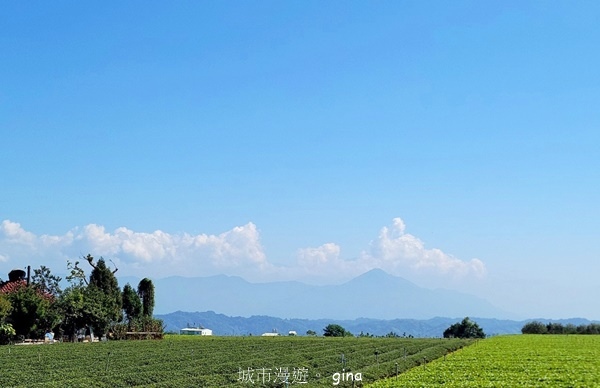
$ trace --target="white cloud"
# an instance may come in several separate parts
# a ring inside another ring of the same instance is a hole
[[[35,239],[35,235],[31,233],[24,230],[19,223],[12,222],[9,220],[4,220],[0,226],[0,230],[7,240],[11,242],[25,245],[32,244]]]
[[[374,268],[380,268],[392,274],[405,277],[409,272],[413,274],[426,274],[435,276],[450,277],[454,279],[472,276],[479,278],[483,277],[486,272],[484,263],[478,259],[463,261],[438,249],[427,249],[422,241],[415,236],[405,232],[406,226],[402,218],[394,218],[391,227],[382,227],[377,238],[370,242],[370,249],[361,253],[357,259],[347,260],[340,257],[340,246],[329,242],[316,248],[306,248],[298,250],[297,261],[297,266],[301,268],[304,274],[325,279],[346,279],[360,274]]]
[[[6,220],[0,224],[0,261],[6,270],[8,266],[19,267],[29,264],[33,266],[45,265],[57,272],[65,272],[67,259],[73,261],[90,253],[97,257],[102,256],[115,262],[121,275],[150,276],[161,277],[173,275],[194,276],[205,276],[222,273],[241,276],[250,280],[291,280],[320,279],[321,283],[346,280],[374,268],[381,268],[393,274],[403,276],[408,271],[455,278],[469,276],[482,277],[486,272],[484,263],[477,259],[463,261],[438,249],[428,249],[420,239],[406,232],[406,224],[399,218],[394,218],[391,227],[383,227],[367,249],[353,259],[343,258],[340,246],[332,242],[313,247],[298,249],[296,262],[286,266],[275,266],[268,261],[261,243],[259,229],[252,223],[236,227],[220,234],[172,234],[158,230],[151,232],[137,232],[121,226],[110,233],[102,225],[90,224],[80,228],[75,228],[62,235],[37,235],[22,228],[20,224]]]
[[[298,263],[302,266],[307,267],[311,267],[315,266],[319,267],[328,265],[334,262],[339,262],[340,247],[333,243],[327,243],[315,248],[303,248],[298,251]]]
[[[245,270],[249,272],[268,269],[269,265],[260,242],[259,232],[252,222],[217,235],[170,234],[159,230],[149,233],[133,231],[125,227],[118,228],[112,232],[108,232],[102,225],[90,224],[80,229],[75,228],[62,235],[44,235],[38,236],[25,230],[17,223],[6,220],[0,225],[0,261],[9,262],[9,257],[27,258],[28,263],[14,262],[15,266],[26,264],[50,266],[48,260],[53,261],[59,271],[66,268],[66,259],[73,261],[89,253],[97,257],[103,256],[116,262],[122,274],[149,276],[160,276],[177,275],[198,276],[215,274],[229,270],[236,271]]]
[[[445,274],[458,275],[458,276],[473,275],[480,277],[486,273],[485,266],[481,260],[475,258],[468,261],[463,261],[436,248],[432,249],[427,249],[422,241],[415,236],[405,233],[405,223],[399,218],[394,218],[392,228],[383,227],[376,239],[372,241],[370,253],[363,253],[363,256],[377,263],[383,268],[407,267],[416,270],[431,270]]]

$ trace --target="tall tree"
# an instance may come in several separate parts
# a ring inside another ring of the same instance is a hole
[[[139,296],[133,288],[128,283],[124,286],[122,295],[123,303],[123,308],[126,317],[129,322],[141,316],[142,312],[142,303]]]
[[[105,260],[101,257],[95,265],[93,262],[93,257],[89,255],[85,258],[90,264],[93,267],[85,294],[84,301],[88,308],[85,308],[88,321],[92,321],[92,326],[98,335],[106,334],[110,323],[122,320],[122,295],[116,278],[114,274],[117,270],[111,271],[106,265]]]
[[[76,339],[76,335],[78,330],[86,325],[84,318],[85,317],[84,308],[85,303],[84,299],[85,287],[73,285],[69,287],[62,293],[58,303],[58,307],[62,317],[61,328],[64,334],[71,338],[74,342]]]
[[[154,306],[154,286],[151,280],[146,277],[139,282],[138,287],[138,294],[142,301],[142,315],[146,317],[152,317]]]

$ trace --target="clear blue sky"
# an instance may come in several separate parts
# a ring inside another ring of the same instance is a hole
[[[600,194],[600,6],[597,2],[453,1],[331,1],[45,2],[4,2],[0,11],[0,278],[16,266],[47,264],[56,272],[66,272],[66,260],[88,253],[113,259],[123,275],[160,277],[172,275],[201,276],[223,273],[254,281],[297,280],[322,284],[339,283],[376,266],[430,288],[451,288],[480,295],[500,307],[524,317],[585,317],[600,320],[599,244]]]

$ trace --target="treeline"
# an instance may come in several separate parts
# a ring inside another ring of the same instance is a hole
[[[42,266],[31,273],[19,269],[11,271],[8,280],[4,282],[0,280],[0,343],[8,343],[13,340],[26,339],[41,339],[48,336],[73,341],[95,338],[119,339],[126,338],[126,332],[152,332],[154,338],[161,337],[164,330],[163,322],[152,317],[154,306],[154,287],[150,279],[142,279],[136,290],[128,284],[121,290],[114,274],[118,269],[111,270],[102,257],[96,263],[90,254],[83,258],[92,269],[88,277],[78,261],[66,263],[70,274],[66,277],[69,285],[65,290],[60,289],[62,278],[52,274],[49,268]]]
[[[551,323],[545,324],[538,321],[533,321],[524,325],[521,330],[522,334],[600,334],[600,324],[596,323],[592,323],[587,325],[580,325],[568,324],[564,325],[560,323]]]

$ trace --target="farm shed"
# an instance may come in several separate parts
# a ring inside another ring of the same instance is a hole
[[[194,335],[209,336],[213,334],[211,329],[201,328],[185,328],[180,330],[180,334],[183,335]]]

